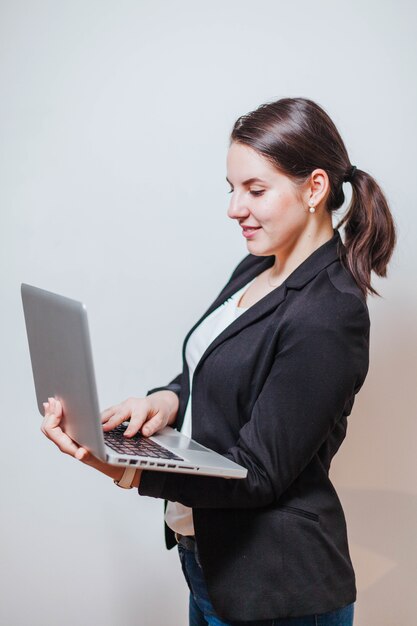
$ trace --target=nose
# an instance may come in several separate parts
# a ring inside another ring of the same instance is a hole
[[[232,219],[240,219],[244,218],[248,216],[250,212],[246,201],[241,194],[239,194],[235,191],[234,191],[231,198],[227,212],[228,217]]]

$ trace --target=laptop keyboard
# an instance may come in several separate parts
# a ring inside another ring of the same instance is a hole
[[[121,454],[147,457],[183,461],[184,459],[176,455],[164,447],[138,433],[131,438],[124,437],[125,426],[119,424],[115,429],[103,433],[106,444],[112,449]]]

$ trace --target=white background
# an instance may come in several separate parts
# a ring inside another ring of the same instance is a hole
[[[249,1],[175,2],[119,0],[0,1],[0,85],[1,419],[1,622],[10,626],[133,626],[187,623],[187,591],[175,550],[167,552],[163,539],[163,503],[114,488],[111,480],[62,454],[41,435],[20,298],[20,282],[28,282],[87,303],[102,408],[167,382],[180,372],[182,338],[223,287],[236,263],[248,252],[238,226],[227,218],[226,154],[229,134],[236,118],[267,101],[300,95],[315,100],[330,114],[345,140],[352,163],[376,177],[388,197],[398,228],[399,242],[386,278],[373,281],[383,298],[368,298],[371,317],[371,360],[369,374],[350,417],[348,437],[334,461],[331,473],[345,508],[358,586],[355,626],[411,626],[415,621],[415,587],[417,507],[416,466],[416,338],[417,334],[415,168],[417,91],[416,82],[416,4],[404,1]]]

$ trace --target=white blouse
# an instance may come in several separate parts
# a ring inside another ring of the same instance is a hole
[[[181,430],[186,436],[191,437],[191,403],[193,374],[200,359],[206,349],[222,331],[249,307],[239,307],[238,303],[243,293],[255,279],[253,279],[245,285],[206,317],[194,330],[187,342],[185,355],[189,371],[190,387],[190,394]],[[194,535],[194,528],[192,514],[192,509],[177,502],[168,502],[165,514],[165,521],[172,530],[182,535]]]

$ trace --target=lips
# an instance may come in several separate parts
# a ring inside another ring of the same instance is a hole
[[[242,227],[242,235],[246,238],[253,238],[257,231],[261,229],[261,227]]]

